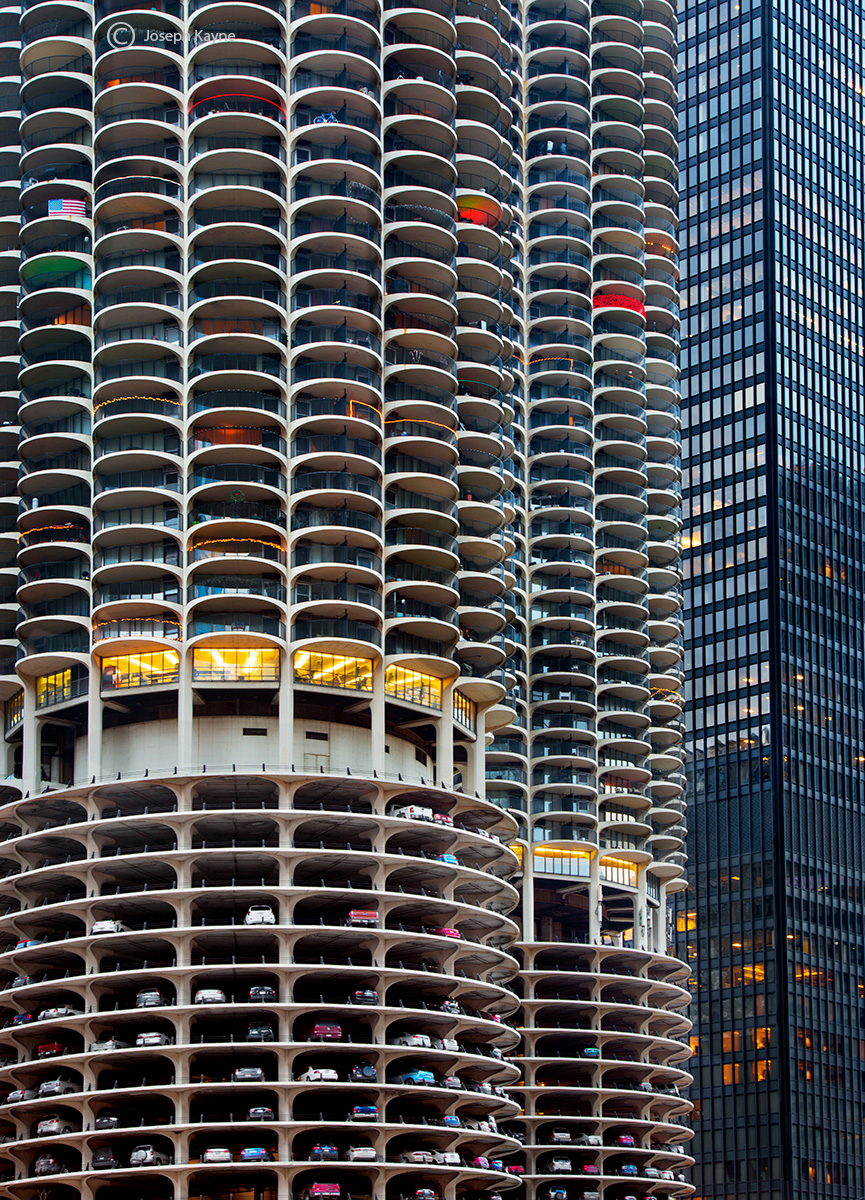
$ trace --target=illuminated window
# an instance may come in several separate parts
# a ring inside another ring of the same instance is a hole
[[[471,700],[458,691],[454,691],[453,702],[453,713],[455,721],[470,730],[474,731],[476,727],[476,704]]]
[[[740,1046],[740,1035],[739,1031],[726,1031],[722,1033],[722,1053],[729,1054],[738,1051]]]
[[[24,699],[24,692],[22,690],[8,700],[5,705],[5,728],[7,731],[23,719]]]
[[[101,659],[102,689],[149,686],[158,684],[177,683],[179,675],[179,654],[175,651],[161,651],[149,653],[137,653]]]
[[[686,912],[681,912],[677,914],[676,928],[678,932],[694,931],[697,926],[697,921],[696,910],[690,910]]]
[[[38,709],[57,704],[83,694],[87,687],[87,671],[82,667],[76,666],[54,674],[38,677],[36,681],[36,708]]]
[[[763,1049],[769,1046],[771,1038],[771,1028],[767,1027],[759,1027],[754,1029],[752,1034],[754,1046],[759,1049]],[[803,1032],[801,1029],[799,1032],[800,1036]]]
[[[600,859],[600,878],[606,882],[628,886],[636,888],[636,879],[637,869],[633,864],[616,858],[604,857]]]
[[[368,691],[372,691],[373,660],[368,659],[300,651],[295,654],[294,667],[296,681],[319,686]]]
[[[582,852],[549,848],[536,848],[533,854],[533,867],[536,872],[548,874],[588,877],[589,873],[589,855]]]
[[[236,648],[198,647],[193,652],[193,680],[201,682],[262,682],[279,680],[279,651],[274,648],[250,647]]]
[[[771,1060],[758,1060],[752,1064],[752,1070],[753,1078],[758,1082],[764,1082],[768,1080],[770,1076],[771,1064]]]
[[[700,1041],[700,1037],[696,1035],[691,1035],[689,1039],[689,1043],[692,1054],[696,1055],[699,1051]]]
[[[419,673],[407,668],[399,667],[387,667],[385,679],[385,690],[387,694],[403,700],[440,710],[442,702],[442,681],[434,676]]]
[[[740,1080],[740,1064],[736,1063],[724,1064],[722,1067],[722,1083],[726,1086],[738,1084]]]

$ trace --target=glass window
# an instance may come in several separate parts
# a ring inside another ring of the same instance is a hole
[[[385,681],[385,690],[387,694],[403,700],[440,710],[442,705],[442,681],[434,676],[419,673],[410,669],[401,667],[387,667]]]
[[[274,648],[251,647],[235,648],[201,647],[193,650],[193,680],[216,682],[253,682],[278,681],[280,673],[279,664],[279,651]]]
[[[457,722],[470,730],[474,731],[476,727],[476,704],[467,697],[458,691],[454,691],[453,704],[454,718]]]
[[[5,726],[6,732],[23,719],[24,700],[24,694],[23,690],[17,693],[6,702],[5,707]]]
[[[63,671],[54,674],[38,677],[36,681],[36,708],[39,709],[72,698],[72,669],[68,668]]]
[[[149,653],[135,653],[101,659],[102,689],[137,687],[178,682],[179,673],[179,654],[174,651],[160,651]]]
[[[372,690],[373,661],[365,658],[357,658],[303,651],[297,651],[294,661],[295,678],[297,682],[329,687],[368,691]]]

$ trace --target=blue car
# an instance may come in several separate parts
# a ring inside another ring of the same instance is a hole
[[[253,1162],[272,1161],[272,1155],[267,1149],[260,1147],[249,1147],[241,1150],[240,1155],[240,1161],[245,1162]]]
[[[426,1070],[416,1069],[394,1076],[390,1082],[400,1084],[429,1085],[434,1085],[435,1079],[433,1072]]]
[[[638,1167],[632,1163],[623,1164],[619,1169],[619,1174],[623,1176],[637,1176],[639,1173]]]
[[[458,865],[458,859],[453,853],[442,853],[438,855],[439,861],[452,865]]]

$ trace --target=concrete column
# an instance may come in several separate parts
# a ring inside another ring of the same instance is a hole
[[[454,738],[453,697],[454,696],[453,681],[444,682],[442,693],[442,710],[437,727],[436,750],[436,783],[451,790],[453,786],[454,762],[453,750]]]
[[[180,650],[177,726],[177,765],[179,770],[183,771],[193,766],[193,712],[191,652],[185,648]]]
[[[377,771],[380,776],[384,774],[386,769],[385,742],[385,670],[384,661],[381,657],[374,665],[373,674],[373,689],[371,701],[370,760],[372,768]]]
[[[601,887],[599,877],[599,859],[595,854],[590,861],[590,873],[589,878],[588,903],[589,943],[600,944],[601,936]]]
[[[531,843],[521,840],[523,877],[522,888],[522,941],[535,941],[534,883],[533,878],[533,860]]]
[[[650,936],[648,918],[647,887],[647,879],[645,866],[640,866],[637,872],[637,892],[634,905],[634,948],[642,950],[646,949],[650,944]]]
[[[93,777],[97,782],[102,776],[103,703],[101,697],[101,668],[98,660],[93,660],[90,668],[88,692],[87,768],[86,773],[88,782]]]
[[[24,679],[23,735],[22,752],[22,786],[25,793],[29,791],[33,796],[40,791],[41,775],[41,729],[36,714],[36,704],[35,681],[31,679]]]
[[[294,677],[293,654],[285,651],[281,656],[280,681],[278,699],[278,740],[276,765],[284,769],[289,769],[294,761]]]

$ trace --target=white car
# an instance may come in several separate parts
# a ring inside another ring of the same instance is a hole
[[[135,1040],[135,1046],[161,1046],[170,1045],[172,1040],[167,1034],[157,1031],[151,1031],[138,1034]]]
[[[309,1082],[338,1082],[338,1074],[336,1070],[331,1068],[318,1068],[310,1067],[298,1077],[298,1081]]]
[[[389,810],[387,816],[409,819],[428,821],[433,821],[434,817],[433,811],[430,807],[415,805],[409,805],[405,806],[397,806]]]
[[[37,1123],[36,1136],[63,1135],[73,1132],[73,1126],[69,1121],[57,1115],[51,1115],[44,1118]]]
[[[220,989],[214,988],[204,988],[199,990],[195,993],[194,1000],[194,1004],[207,1004],[226,1003],[226,997],[225,992]]]
[[[372,1162],[376,1161],[376,1154],[374,1148],[370,1146],[350,1147],[347,1154],[348,1161],[353,1162]]]
[[[76,1009],[68,1005],[62,1005],[45,1009],[39,1012],[37,1020],[44,1020],[81,1015],[83,1010]]]
[[[547,1169],[552,1173],[571,1173],[572,1169],[571,1159],[560,1156],[555,1156],[550,1161]]]
[[[92,926],[90,931],[91,935],[128,932],[130,928],[120,921],[112,919],[97,920]]]
[[[233,1157],[231,1151],[225,1147],[211,1147],[204,1150],[201,1155],[200,1161],[203,1163],[216,1163],[233,1162]]]
[[[461,1159],[459,1154],[453,1151],[433,1151],[433,1164],[449,1166],[461,1166]]]
[[[272,907],[265,905],[253,905],[248,910],[244,918],[244,925],[272,925],[276,924],[276,917]]]
[[[130,1043],[108,1034],[104,1039],[91,1043],[90,1048],[91,1052],[111,1051],[130,1047]]]
[[[457,1040],[453,1038],[432,1038],[432,1048],[454,1052],[459,1051],[459,1044]]]
[[[406,1033],[395,1038],[391,1044],[396,1045],[418,1048],[432,1048],[432,1042],[428,1035],[419,1033]]]

